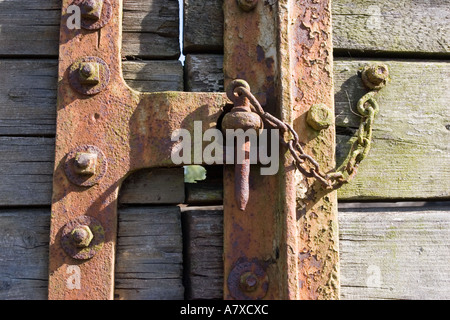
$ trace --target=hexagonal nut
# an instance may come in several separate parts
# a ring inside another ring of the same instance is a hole
[[[368,65],[363,68],[361,76],[363,82],[366,87],[372,90],[378,90],[382,88],[386,85],[389,80],[389,71],[388,67],[384,64],[374,64],[372,65]]]
[[[81,248],[85,248],[89,246],[93,238],[94,237],[92,232],[89,227],[90,226],[83,225],[73,229],[71,232],[71,237],[73,242],[75,246]]]
[[[100,81],[100,66],[98,63],[94,62],[81,62],[79,67],[80,83],[88,85],[97,85]]]
[[[319,131],[328,128],[333,122],[333,115],[331,111],[326,105],[322,104],[316,104],[311,107],[309,111],[306,119],[308,124],[314,129]]]
[[[99,20],[102,14],[103,4],[103,0],[84,0],[81,4],[80,8],[81,14],[82,17],[87,19],[94,20]]]
[[[75,168],[75,172],[81,175],[94,175],[96,172],[98,157],[99,156],[95,153],[78,152],[75,157],[74,162]]]

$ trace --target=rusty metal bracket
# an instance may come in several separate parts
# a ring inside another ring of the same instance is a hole
[[[235,185],[241,177],[235,175],[233,166],[225,165],[224,172],[224,299],[245,298],[250,295],[240,283],[238,270],[243,268],[241,262],[246,261],[245,267],[254,271],[261,268],[265,273],[267,289],[258,293],[257,298],[272,299],[333,299],[339,296],[338,232],[336,191],[324,190],[317,180],[295,170],[294,161],[287,148],[282,146],[279,156],[280,160],[278,174],[264,176],[259,174],[259,170],[252,168],[247,179],[250,196],[244,210],[238,205],[241,201],[235,194]],[[307,113],[313,105],[320,105],[334,115],[333,84],[333,64],[331,32],[331,0],[280,0],[276,1],[248,0],[224,0],[224,71],[226,88],[236,79],[243,79],[249,84],[252,93],[267,114],[272,115],[294,129],[306,153],[314,156],[321,168],[327,172],[335,168],[335,128],[333,122],[318,132],[306,124]],[[249,267],[249,261],[259,261],[258,267]],[[250,284],[259,282],[255,276],[249,278]],[[286,131],[285,138],[291,133]]]
[[[120,185],[130,172],[144,168],[174,166],[171,160],[171,152],[177,142],[171,141],[171,134],[177,129],[186,129],[193,134],[195,120],[202,120],[203,131],[215,126],[225,104],[229,102],[224,93],[198,93],[176,92],[142,93],[134,91],[127,86],[122,76],[121,42],[122,0],[63,0],[62,5],[62,16],[60,32],[60,42],[56,145],[50,238],[49,299],[112,299],[114,283],[114,259],[117,225],[117,198]],[[69,17],[66,9],[71,5],[81,6],[81,29],[69,29],[66,24]]]
[[[194,121],[202,120],[202,131],[215,127],[229,101],[225,93],[204,93],[170,92],[146,93],[136,92],[127,86],[122,75],[121,44],[122,0],[62,0],[62,10],[58,80],[57,127],[50,238],[49,299],[112,299],[114,290],[114,266],[117,225],[117,199],[120,186],[130,173],[143,168],[175,166],[170,157],[177,143],[170,139],[174,130],[185,129],[194,135]],[[250,196],[237,203],[235,189],[235,168],[231,164],[224,167],[224,299],[310,299],[338,297],[338,251],[336,193],[319,189],[314,181],[296,172],[286,149],[281,149],[278,174],[263,177],[256,169],[248,173],[249,165],[243,165]],[[330,0],[289,0],[269,1],[247,0],[224,0],[225,28],[225,50],[224,69],[226,86],[237,78],[248,82],[265,111],[292,125],[302,138],[306,151],[312,152],[325,169],[334,168],[334,126],[330,125],[319,133],[306,126],[306,115],[311,105],[322,104],[333,113],[332,55]],[[67,9],[70,5],[80,5],[82,16],[81,29],[69,29]]]

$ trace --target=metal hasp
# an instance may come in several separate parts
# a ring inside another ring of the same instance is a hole
[[[202,120],[203,130],[215,127],[224,107],[229,101],[224,93],[194,93],[176,92],[142,93],[134,91],[127,86],[122,76],[121,42],[122,0],[63,0],[62,5],[58,82],[57,127],[50,238],[49,282],[49,299],[112,299],[114,291],[114,258],[117,228],[117,205],[118,191],[123,181],[132,172],[143,168],[175,166],[171,160],[171,152],[177,143],[171,140],[171,134],[177,129],[185,129],[194,134],[194,120]],[[81,29],[69,29],[67,22],[75,11],[67,9],[73,4],[81,8]]]
[[[294,160],[286,146],[281,146],[280,151],[280,163],[277,175],[260,175],[259,165],[252,165],[248,178],[249,198],[245,210],[241,210],[235,198],[235,168],[231,165],[224,165],[224,299],[339,299],[338,230],[336,191],[323,187],[317,179],[308,177],[295,170]],[[252,92],[265,111],[293,127],[298,134],[299,142],[306,152],[315,158],[325,173],[335,168],[335,139],[333,85],[333,61],[331,31],[331,0],[280,0],[276,1],[248,0],[224,0],[224,71],[226,88],[235,79],[246,80]],[[312,113],[308,119],[308,111],[314,106]]]

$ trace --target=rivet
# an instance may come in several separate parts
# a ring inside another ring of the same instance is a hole
[[[227,284],[230,295],[236,299],[242,300],[249,299],[263,299],[267,293],[269,286],[269,278],[262,265],[256,258],[249,261],[245,258],[241,258],[236,263],[228,275]]]
[[[329,108],[324,104],[317,104],[312,106],[308,112],[307,119],[306,119],[308,124],[314,129],[319,131],[328,128],[333,122],[333,115],[330,108]]]
[[[258,0],[237,0],[237,2],[239,6],[240,9],[246,12],[249,12],[255,8],[258,2]]]

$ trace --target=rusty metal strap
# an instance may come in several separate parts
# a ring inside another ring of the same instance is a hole
[[[173,130],[183,128],[193,133],[193,120],[202,120],[203,130],[214,126],[228,100],[223,93],[196,93],[174,92],[144,93],[136,92],[128,87],[122,77],[121,38],[122,0],[63,0],[61,14],[56,143],[50,238],[49,299],[112,299],[114,283],[114,257],[117,227],[117,196],[121,184],[130,172],[144,168],[174,166],[171,160],[171,152],[174,145],[170,138]],[[69,28],[77,8],[81,9],[81,29]]]

